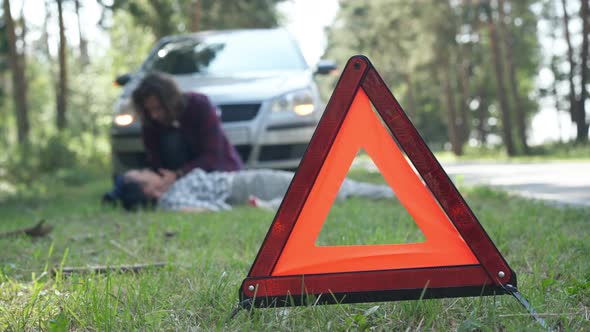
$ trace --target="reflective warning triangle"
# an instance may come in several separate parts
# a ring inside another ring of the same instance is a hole
[[[365,56],[355,56],[348,61],[320,122],[247,277],[240,287],[240,298],[257,306],[294,305],[305,303],[311,294],[315,303],[343,303],[500,294],[506,293],[504,285],[516,286],[516,275],[506,262],[370,62]],[[367,152],[401,203],[408,211],[426,238],[425,242],[398,244],[318,246],[316,240],[343,181],[354,158],[361,148]]]

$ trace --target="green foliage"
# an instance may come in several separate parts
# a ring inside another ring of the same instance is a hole
[[[31,128],[30,139],[33,145],[41,142],[42,137],[54,131],[56,106],[55,97],[55,90],[54,79],[51,75],[51,68],[52,64],[38,54],[33,54],[27,57],[27,69],[26,74],[28,85],[28,95],[29,117]]]
[[[370,58],[383,78],[410,116],[412,120],[429,143],[442,142],[446,136],[444,130],[440,133],[442,122],[440,108],[438,102],[440,91],[437,84],[423,84],[422,77],[429,81],[432,77],[430,70],[424,66],[432,60],[432,53],[426,47],[433,37],[429,34],[420,34],[420,22],[417,17],[421,11],[421,7],[409,2],[380,0],[371,2],[355,1],[343,2],[333,27],[328,29],[328,46],[325,57],[333,59],[343,66],[346,60],[353,54],[365,54]],[[333,89],[335,79],[331,82],[322,82],[324,94]]]
[[[479,146],[466,148],[463,155],[460,157],[455,156],[447,152],[440,152],[436,153],[437,159],[449,161],[454,160],[493,160],[497,161],[501,160],[508,161],[557,161],[561,160],[576,161],[576,160],[585,161],[590,160],[590,149],[583,145],[574,145],[563,143],[555,143],[531,147],[530,155],[526,156],[508,157],[505,151],[500,146],[491,147]]]
[[[201,12],[199,26],[201,30],[251,28],[267,28],[277,26],[279,17],[276,8],[276,4],[285,0],[255,0],[251,1],[211,0],[199,0]],[[173,34],[190,32],[194,0],[115,0],[113,6],[115,11],[124,11],[133,17],[134,24],[150,30],[155,38],[159,38]]]
[[[367,55],[372,61],[383,78],[407,112],[415,125],[430,144],[441,146],[446,140],[444,120],[445,116],[440,101],[442,94],[439,83],[433,79],[435,72],[432,66],[435,60],[434,55],[438,53],[433,50],[438,39],[431,33],[431,20],[425,16],[431,12],[435,12],[430,4],[417,5],[413,3],[390,0],[380,0],[371,2],[353,1],[342,3],[335,25],[329,29],[329,42],[325,57],[332,58],[343,64],[350,55],[361,53]]]
[[[2,13],[2,17],[0,17],[0,54],[5,55],[3,54],[8,54],[9,50],[8,41],[8,36],[6,28],[6,23]],[[8,62],[8,58],[4,56],[0,56],[0,72],[7,70],[9,66]],[[5,92],[0,88],[0,98],[4,96],[3,93]]]
[[[38,147],[37,154],[38,163],[35,171],[43,173],[71,167],[76,164],[76,154],[69,146],[70,137],[63,134],[59,134],[49,137],[44,143]],[[33,159],[36,157],[31,155],[30,155],[25,157]]]
[[[55,105],[53,95],[53,86],[48,64],[35,55],[27,56],[26,76],[28,83],[28,95],[29,117],[31,129],[31,134],[30,141],[33,145],[38,142],[39,135],[44,134],[52,125],[52,117],[55,110]],[[0,148],[9,147],[16,144],[16,121],[14,111],[14,101],[12,97],[12,91],[8,91],[4,98],[0,99]],[[10,79],[10,73],[6,73],[5,79]]]
[[[71,323],[70,318],[63,313],[65,312],[60,312],[57,316],[49,321],[48,327],[48,331],[53,332],[58,332],[67,331],[68,327]]]
[[[448,122],[446,113],[450,107],[445,99],[444,81],[449,79],[451,87],[455,113],[458,118],[462,105],[475,105],[467,111],[467,135],[465,141],[470,137],[480,141],[480,145],[487,145],[487,135],[500,133],[498,126],[500,115],[495,106],[497,99],[494,82],[495,77],[487,27],[480,2],[434,1],[424,1],[419,3],[394,0],[359,1],[343,1],[334,25],[328,29],[328,48],[325,56],[334,59],[342,65],[352,55],[361,53],[368,56],[427,142],[439,150],[449,139],[447,133]],[[536,31],[538,17],[532,12],[531,5],[534,1],[519,2],[506,0],[508,11],[507,33],[512,37],[514,48],[512,53],[517,70],[518,92],[521,105],[530,117],[539,109],[532,93],[535,88],[534,79],[537,75],[541,52]],[[334,81],[324,84],[323,91],[330,91],[333,87]],[[465,97],[461,94],[466,83]],[[457,119],[461,131],[462,123]],[[449,66],[448,77],[445,69]]]
[[[201,30],[224,29],[257,28],[268,28],[277,27],[279,20],[278,13],[276,9],[276,4],[286,0],[253,0],[249,1],[213,0],[202,0]],[[182,6],[190,13],[189,6],[193,0],[182,0]],[[188,19],[185,24],[190,27]]]
[[[71,63],[70,73],[72,73],[70,80],[70,94],[68,100],[68,131],[74,140],[83,140],[88,141],[94,139],[101,143],[108,134],[108,131],[112,122],[114,102],[121,90],[117,87],[113,86],[114,77],[116,76],[114,71],[116,66],[111,65],[115,62],[115,57],[111,58],[106,54],[104,57],[96,59],[88,66],[82,68],[76,63]],[[105,147],[98,144],[93,146],[89,141],[84,143],[92,151],[98,153],[105,153]]]
[[[30,152],[33,148],[29,145],[22,146],[18,146],[6,151],[4,158],[0,163],[3,172],[0,175],[0,179],[13,185],[23,182],[27,184],[38,176],[34,172],[37,166],[36,158],[32,158]]]
[[[15,146],[14,116],[12,111],[1,115],[4,120],[0,126],[2,134],[0,147],[8,152],[0,161],[0,168],[5,168],[12,178],[11,182],[32,182],[38,175],[80,165],[85,165],[96,162],[104,166],[109,149],[106,139],[107,130],[110,126],[112,115],[112,105],[118,90],[112,86],[112,75],[108,74],[110,62],[106,56],[95,61],[83,69],[76,61],[69,61],[70,84],[67,116],[71,127],[66,131],[59,133],[55,127],[55,114],[56,104],[54,79],[51,75],[55,73],[56,63],[49,61],[42,53],[33,53],[27,60],[27,67],[29,115],[31,126],[29,144],[25,146]],[[7,109],[12,109],[12,99],[8,98],[4,101]]]
[[[71,184],[84,183],[86,174],[78,172],[80,168],[93,172],[98,170],[103,173],[109,168],[108,152],[108,144],[105,139],[98,139],[88,134],[76,137],[68,132],[49,135],[40,143],[21,146],[14,146],[9,149],[3,159],[0,160],[0,184],[21,187],[26,187],[39,182],[42,178],[47,176],[52,177],[56,180]],[[3,194],[0,189],[0,197]]]
[[[556,159],[580,159],[585,160],[590,159],[590,150],[587,146],[581,145],[574,145],[563,143],[556,143],[552,144],[548,144],[540,146],[533,147],[532,151],[532,155],[542,157]]]
[[[68,71],[69,75],[68,108],[67,116],[69,124],[68,130],[59,133],[55,127],[56,89],[54,76],[57,71],[57,63],[41,52],[35,52],[27,57],[27,75],[29,90],[29,114],[31,126],[30,143],[26,146],[15,146],[14,112],[0,112],[0,147],[8,153],[0,158],[0,167],[3,171],[0,180],[17,186],[34,183],[41,176],[49,174],[68,182],[81,181],[76,172],[72,172],[68,169],[78,167],[102,168],[103,172],[108,170],[110,147],[108,141],[108,132],[112,120],[113,104],[121,90],[112,84],[114,77],[137,67],[147,53],[153,41],[146,32],[134,26],[127,15],[118,15],[113,19],[118,23],[112,31],[112,42],[114,47],[104,54],[94,56],[89,65],[83,66],[77,61],[73,50],[69,49]],[[11,97],[1,101],[5,104],[4,111],[13,109]],[[129,52],[130,48],[137,49],[137,52]]]
[[[133,15],[125,11],[118,11],[114,13],[113,22],[113,26],[109,29],[109,33],[111,46],[108,50],[106,55],[101,58],[99,62],[110,79],[114,80],[115,76],[137,70],[147,56],[155,41],[155,37],[150,33],[150,29],[143,25],[138,25],[134,23]]]

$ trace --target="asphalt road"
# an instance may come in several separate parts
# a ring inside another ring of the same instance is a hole
[[[513,193],[526,197],[549,201],[561,204],[580,206],[590,206],[590,162],[544,162],[542,163],[444,163],[443,167],[455,183],[462,181],[464,185],[485,185],[496,186]]]
[[[560,205],[586,206],[590,208],[590,162],[542,162],[526,163],[460,162],[458,163],[443,163],[443,167],[455,184],[461,186],[488,185],[501,188],[511,193],[517,194],[525,197],[543,200]],[[363,161],[361,165],[371,170],[377,170],[372,163]]]

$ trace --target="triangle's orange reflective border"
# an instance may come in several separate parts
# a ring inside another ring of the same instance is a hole
[[[295,223],[293,230],[271,275],[286,275],[379,270],[477,264],[477,260],[426,187],[412,169],[392,138],[373,111],[369,100],[362,89],[359,89],[324,162],[317,179]],[[362,147],[371,157],[398,198],[411,215],[426,238],[426,242],[407,244],[336,246],[316,246],[315,243],[340,187],[356,154]]]
[[[297,171],[246,279],[240,289],[240,297],[258,306],[300,304],[305,295],[325,296],[317,303],[359,302],[500,294],[506,293],[504,285],[509,283],[516,288],[516,275],[502,256],[372,65],[365,56],[354,56],[348,61]],[[324,221],[309,219],[307,207],[316,203],[307,200],[318,199],[316,186],[325,188],[329,204],[321,208],[325,218],[338,188],[348,169],[337,163],[349,165],[360,147],[365,148],[382,172],[385,178],[420,227],[427,239],[424,243],[397,245],[355,246],[317,247],[314,243]],[[399,160],[400,151],[389,136],[385,141],[392,143],[390,151],[382,150],[382,138],[361,139],[364,133],[353,128],[360,125],[366,131],[375,130],[375,118],[365,117],[347,122],[347,114],[365,110],[370,102],[424,182],[422,187],[415,173],[407,171],[409,165]],[[361,247],[366,247],[360,257],[334,257],[335,252],[318,259],[306,255],[322,256],[324,250],[336,250],[338,255],[353,254]],[[419,256],[419,265],[411,267],[412,256],[403,257],[405,253],[414,250]],[[416,178],[401,180],[393,174],[400,169]],[[428,193],[420,196],[421,201],[413,201],[412,196],[417,192]],[[299,223],[310,223],[310,229],[299,227]],[[351,130],[356,133],[339,135],[341,131]],[[432,203],[434,198],[441,209],[437,209]],[[437,253],[456,257],[436,257]],[[423,205],[429,206],[427,212],[420,210]],[[350,107],[355,99],[359,107]],[[348,139],[356,135],[359,141]],[[354,145],[347,149],[346,144]]]

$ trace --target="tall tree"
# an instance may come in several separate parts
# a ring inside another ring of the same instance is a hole
[[[463,154],[463,133],[461,117],[457,117],[456,101],[455,99],[457,95],[453,82],[454,82],[452,73],[455,71],[456,66],[452,58],[458,47],[456,42],[457,28],[453,20],[449,20],[448,17],[452,17],[456,14],[447,0],[443,1],[434,0],[432,4],[433,9],[437,9],[437,17],[432,19],[432,32],[435,37],[433,45],[437,60],[439,76],[443,87],[447,114],[447,130],[449,139],[453,153],[458,156]]]
[[[80,0],[74,0],[76,17],[77,17],[77,25],[79,36],[79,44],[80,58],[79,60],[81,67],[85,67],[89,64],[90,60],[88,52],[88,42],[84,34],[82,27],[80,10],[81,8],[80,4]]]
[[[458,125],[456,107],[457,91],[455,79],[456,54],[453,49],[456,25],[445,16],[448,11],[448,4],[431,1],[417,3],[395,0],[358,1],[342,1],[335,25],[329,29],[327,56],[343,64],[351,54],[360,53],[366,54],[379,69],[380,74],[409,114],[412,121],[429,143],[439,146],[451,141],[451,146],[454,151],[460,151],[460,143],[455,139]],[[451,39],[453,46],[446,45]],[[446,14],[439,14],[444,10]]]
[[[554,76],[553,81],[551,85],[550,92],[554,98],[554,102],[556,113],[556,122],[558,130],[558,142],[563,144],[563,132],[561,124],[560,113],[561,107],[560,96],[558,92],[558,75],[559,77],[558,61],[557,57],[553,55],[550,61],[550,68]]]
[[[454,151],[458,152],[474,130],[482,144],[495,143],[489,137],[501,135],[511,156],[518,150],[512,136],[516,125],[511,118],[509,92],[507,83],[508,71],[504,66],[505,58],[502,54],[503,40],[498,37],[497,13],[494,5],[491,25],[484,4],[489,4],[489,0],[437,0],[414,2],[394,0],[350,0],[342,2],[334,25],[328,31],[328,47],[326,55],[342,63],[352,54],[360,52],[367,55],[378,68],[381,75],[403,105],[411,105],[413,122],[428,142],[440,146],[450,141]],[[538,60],[540,56],[536,32],[537,20],[529,6],[534,0],[511,2],[516,9],[509,11],[517,23],[512,22],[514,64],[517,69],[518,86],[523,110],[532,113],[537,105],[535,101],[525,98],[534,88],[534,80],[538,72]],[[496,67],[500,72],[500,89],[497,84]],[[490,38],[490,27],[495,38]],[[500,66],[494,66],[496,58]]]
[[[110,1],[100,0],[96,0],[103,8],[101,19],[99,22],[101,25],[105,25],[105,13],[108,12],[112,13],[116,11],[123,10],[127,12],[133,17],[136,24],[150,29],[156,38],[160,38],[180,31],[179,27],[180,23],[178,15],[188,16],[178,10],[178,4],[180,0],[114,0]]]
[[[459,109],[460,119],[460,140],[463,145],[469,140],[471,130],[470,126],[469,105],[471,95],[470,90],[470,68],[474,65],[474,61],[471,50],[473,42],[471,40],[475,30],[477,29],[478,21],[473,19],[475,11],[471,0],[463,0],[458,9],[459,20],[461,29],[457,32],[464,41],[457,44],[457,56],[459,77],[460,105]]]
[[[581,0],[580,17],[582,21],[582,43],[580,61],[580,93],[575,115],[577,131],[576,141],[579,143],[584,143],[588,141],[588,135],[589,125],[586,120],[585,102],[587,98],[587,89],[586,85],[588,80],[588,54],[590,26],[589,18],[590,12],[588,0]]]
[[[57,0],[58,9],[59,31],[59,49],[58,53],[59,61],[59,77],[57,95],[57,126],[58,130],[62,130],[66,128],[67,124],[66,116],[67,104],[66,105],[67,97],[67,90],[68,86],[67,81],[67,70],[66,47],[66,40],[63,13],[63,0]]]
[[[449,54],[440,54],[441,74],[439,79],[442,79],[444,90],[445,101],[447,112],[447,127],[449,139],[453,153],[458,156],[463,155],[463,145],[460,138],[461,133],[457,124],[457,119],[455,103],[455,94],[452,85],[451,64],[449,58]]]
[[[462,145],[468,141],[470,134],[469,118],[468,114],[470,93],[469,82],[469,63],[467,51],[465,45],[460,45],[457,51],[458,81],[460,98],[459,109],[459,121],[458,125],[459,133],[459,140]]]
[[[286,0],[254,0],[246,1],[224,0],[117,0],[111,1],[97,0],[105,10],[110,11],[124,10],[133,16],[136,23],[150,29],[157,39],[167,35],[192,31],[198,26],[198,30],[221,29],[258,28],[268,28],[277,26],[279,17],[276,8],[277,3]]]
[[[525,155],[530,153],[527,141],[526,126],[526,115],[518,90],[518,84],[516,76],[516,71],[515,58],[513,53],[514,43],[511,26],[507,26],[507,18],[512,22],[512,18],[507,16],[505,12],[504,0],[498,0],[499,26],[501,32],[500,35],[504,41],[505,49],[505,55],[509,78],[508,82],[510,93],[512,99],[515,112],[517,131],[519,141]]]
[[[191,28],[191,32],[198,32],[200,29],[201,18],[202,6],[201,0],[192,0],[192,11]]]
[[[51,14],[52,0],[45,0],[44,4],[45,14],[42,24],[42,32],[41,37],[39,42],[40,44],[41,53],[45,56],[46,60],[49,64],[48,69],[50,74],[50,78],[53,84],[53,88],[57,93],[58,85],[58,80],[54,64],[54,60],[52,56],[50,51],[49,30],[49,23],[51,19]]]
[[[567,44],[567,54],[569,69],[568,80],[569,86],[569,90],[570,113],[571,119],[575,122],[576,115],[576,111],[577,103],[576,105],[577,96],[574,81],[576,65],[573,54],[574,54],[573,46],[571,41],[571,37],[569,25],[569,14],[567,10],[567,0],[561,0],[562,7],[563,11],[563,24],[564,30],[565,40]]]
[[[10,0],[3,0],[4,21],[6,25],[9,53],[9,59],[12,76],[12,89],[15,108],[15,116],[17,123],[17,137],[19,144],[23,144],[28,143],[30,126],[29,123],[29,113],[27,99],[27,85],[25,73],[24,56],[25,50],[17,48],[17,40],[14,21],[11,14]]]
[[[489,72],[488,59],[489,49],[482,39],[483,31],[487,26],[487,22],[481,20],[481,8],[479,0],[462,0],[459,5],[460,23],[461,28],[457,39],[462,41],[458,44],[459,78],[461,105],[461,113],[463,128],[463,143],[469,139],[472,123],[477,125],[473,128],[476,138],[483,147],[487,144],[487,137],[491,130],[489,124],[490,113],[488,108],[493,98],[492,93],[493,89],[489,84],[491,76]]]
[[[488,26],[488,30],[490,43],[492,50],[492,56],[494,64],[496,87],[496,92],[499,102],[499,106],[501,114],[502,124],[502,134],[504,145],[509,156],[514,156],[516,152],[513,141],[512,134],[511,112],[510,111],[508,101],[506,97],[504,81],[504,72],[501,48],[498,40],[497,27],[493,15],[492,8],[490,3],[485,3],[483,4]]]
[[[543,8],[542,17],[550,23],[549,37],[551,41],[549,45],[549,58],[548,64],[553,76],[553,80],[550,86],[546,87],[546,94],[552,97],[554,101],[556,117],[556,121],[558,132],[558,143],[564,143],[564,133],[561,118],[561,113],[564,109],[563,96],[559,91],[559,83],[567,79],[565,73],[560,69],[560,65],[567,61],[564,57],[555,53],[556,48],[555,45],[562,41],[557,31],[561,31],[562,19],[557,13],[558,9],[555,3],[551,2],[546,2]],[[565,97],[569,99],[573,94],[569,93]],[[569,82],[573,85],[573,81]],[[574,87],[570,86],[570,90]]]
[[[486,127],[486,122],[488,118],[487,114],[486,109],[482,103],[482,102],[478,100],[477,105],[476,111],[477,121],[477,137],[481,145],[484,146],[487,144],[488,131]],[[478,90],[480,96],[483,95],[482,91],[484,87],[480,87]]]
[[[252,0],[246,1],[224,0],[200,0],[202,9],[200,24],[200,30],[211,29],[224,29],[247,28],[267,28],[278,26],[279,16],[276,9],[276,4],[286,0]],[[181,3],[193,0],[180,0]]]
[[[19,28],[20,32],[17,36],[18,43],[22,46],[18,47],[21,49],[20,56],[21,66],[24,68],[26,76],[27,60],[26,54],[27,46],[27,25],[25,19],[25,1],[21,1],[20,16],[18,20],[16,20],[16,24]]]
[[[51,0],[44,0],[44,18],[42,23],[42,27],[41,36],[39,42],[41,51],[43,55],[47,58],[48,62],[51,62],[51,58],[49,42],[49,22],[51,18]]]

